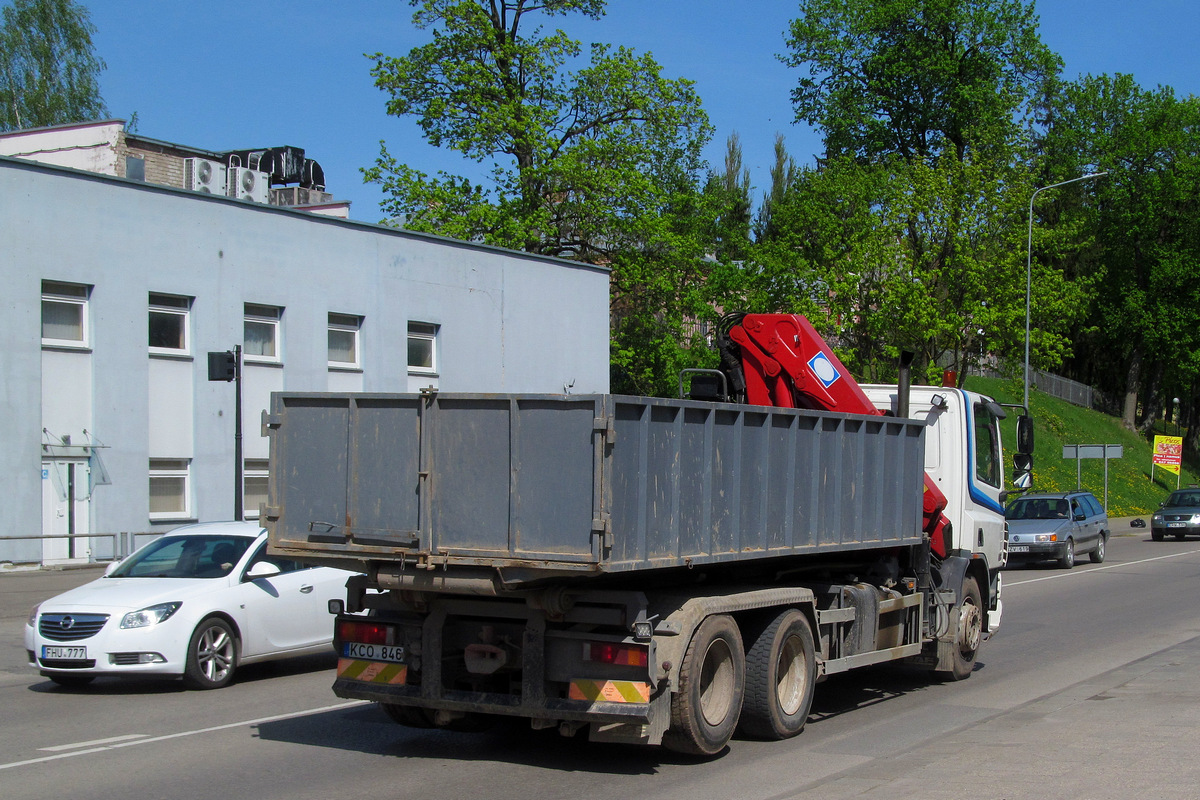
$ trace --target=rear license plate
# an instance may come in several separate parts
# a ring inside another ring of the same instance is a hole
[[[404,663],[404,646],[393,646],[345,642],[342,647],[342,657],[382,662]]]
[[[1167,523],[1167,528],[1182,528],[1186,527],[1186,523],[1182,522],[1171,522]]]
[[[1029,545],[1010,545],[1009,550],[1010,553],[1024,553],[1029,552]]]
[[[48,646],[44,645],[42,648],[42,659],[69,660],[83,660],[87,658],[87,650],[85,646]]]

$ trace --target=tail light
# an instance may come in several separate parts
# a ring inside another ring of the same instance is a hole
[[[340,620],[338,624],[338,640],[345,642],[355,642],[367,644],[395,645],[395,630],[392,626],[371,622]]]
[[[596,642],[584,643],[583,660],[625,666],[648,667],[648,648],[641,646],[613,643]]]

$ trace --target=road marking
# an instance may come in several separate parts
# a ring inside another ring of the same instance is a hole
[[[1129,566],[1200,553],[1200,549],[1126,562],[1121,562],[1099,566],[1095,566],[1085,569],[1064,571],[1057,574],[1020,581],[1010,581],[1006,579],[1003,584],[1005,588],[1037,582],[1088,574],[1097,571]]]
[[[110,744],[14,762],[0,764],[0,770],[43,763],[56,760],[139,745],[235,728],[257,725],[339,710],[366,704],[370,701],[349,701],[349,702],[272,716],[152,737],[144,735],[121,736],[108,740]],[[64,747],[84,747],[91,743],[83,743],[76,745],[61,746],[57,749]],[[132,736],[141,737],[131,741]],[[41,748],[45,750],[55,748]]]
[[[148,734],[130,734],[126,735],[78,743],[39,748],[40,751],[56,752],[96,746],[131,740],[144,738]]]

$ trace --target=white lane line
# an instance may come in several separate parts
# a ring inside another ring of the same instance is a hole
[[[20,761],[0,764],[0,770],[43,763],[56,760],[132,746],[241,727],[251,726],[344,709],[368,703],[370,701],[350,701],[345,703],[255,719],[153,737],[140,738],[135,741],[123,740],[127,737],[115,737],[122,740],[107,745]]]
[[[40,751],[56,752],[96,746],[131,740],[144,738],[148,734],[129,734],[125,735],[84,742],[39,748]]]
[[[1094,572],[1146,563],[1200,553],[1200,550],[1188,551],[1125,562],[1114,563],[1101,566],[1094,566],[1087,569],[1069,570],[1052,575],[1018,581],[1004,580],[1004,588],[1049,580],[1089,574]]]

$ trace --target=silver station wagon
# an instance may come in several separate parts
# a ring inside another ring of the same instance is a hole
[[[1054,559],[1060,567],[1068,569],[1073,566],[1078,555],[1089,554],[1092,562],[1100,563],[1104,560],[1106,544],[1110,531],[1107,515],[1098,500],[1089,492],[1076,491],[1070,492],[1029,494],[1017,499],[1008,506],[1005,512],[1009,533],[1009,564]]]

